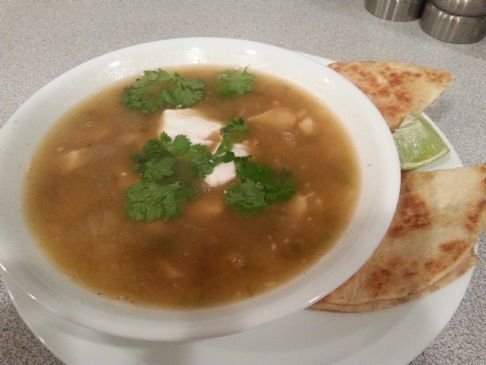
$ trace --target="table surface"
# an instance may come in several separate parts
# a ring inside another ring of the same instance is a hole
[[[0,124],[1,126],[30,95],[57,76],[85,61],[113,50],[145,42],[171,38],[202,36],[238,38],[262,42],[338,60],[354,59],[358,60],[381,59],[400,60],[449,70],[456,79],[438,101],[426,111],[451,141],[466,166],[486,161],[486,39],[473,45],[456,45],[440,42],[422,32],[417,21],[402,23],[385,21],[372,16],[364,9],[363,1],[353,0],[266,0],[233,1],[227,0],[169,1],[129,0],[125,1],[107,0],[69,2],[60,0],[37,2],[21,0],[10,1],[0,0]],[[471,284],[457,312],[439,336],[412,364],[486,364],[486,292],[485,237],[483,233],[479,251],[482,258],[476,267]],[[0,364],[61,364],[29,330],[19,317],[0,280]]]

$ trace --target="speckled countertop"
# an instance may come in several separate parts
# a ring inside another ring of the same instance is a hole
[[[162,39],[195,36],[209,36],[239,38],[268,43],[337,60],[352,59],[388,59],[401,60],[448,69],[455,77],[455,81],[436,104],[428,109],[428,114],[436,121],[455,147],[463,162],[468,165],[486,161],[486,40],[472,45],[454,45],[440,42],[428,36],[421,31],[417,22],[397,23],[380,20],[368,14],[359,0],[265,0],[234,1],[226,0],[172,1],[126,0],[70,1],[54,0],[44,1],[0,0],[0,126],[4,123],[29,96],[52,79],[84,61],[116,49],[140,43]],[[486,294],[485,235],[483,234],[480,249],[481,260],[476,267],[471,284],[457,312],[436,340],[413,361],[412,365],[431,364],[486,364]],[[0,364],[61,364],[23,324],[0,281]]]

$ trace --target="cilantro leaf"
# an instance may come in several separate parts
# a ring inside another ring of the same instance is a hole
[[[142,173],[143,172],[146,161],[145,156],[141,153],[136,152],[132,154],[131,158],[134,163],[133,164],[132,168],[135,172],[140,173]]]
[[[253,83],[255,79],[255,75],[247,72],[246,67],[243,71],[237,70],[229,70],[222,73],[218,75],[215,87],[215,91],[218,96],[222,98],[230,98],[243,95],[249,92],[253,89]]]
[[[233,117],[227,121],[225,126],[220,131],[223,138],[230,138],[234,141],[241,136],[249,129],[250,125],[245,122],[243,118],[239,117]]]
[[[260,211],[272,203],[288,200],[295,192],[292,175],[286,170],[276,171],[266,164],[251,162],[248,157],[244,157],[235,159],[236,169],[236,173],[241,182],[234,183],[229,186],[225,193],[225,202],[241,212],[252,213]]]
[[[188,107],[194,104],[202,98],[204,85],[202,81],[198,80],[186,80],[176,73],[171,73],[160,69],[156,71],[151,70],[145,71],[143,76],[139,78],[124,90],[121,101],[124,106],[141,111],[143,113],[149,113],[162,108],[183,108]]]
[[[177,135],[173,140],[164,132],[162,134],[160,139],[164,149],[169,152],[179,156],[185,159],[193,165],[193,170],[196,176],[204,177],[212,173],[214,168],[212,161],[213,156],[207,148],[207,147],[201,144],[192,144],[190,140],[184,135]]]
[[[236,164],[236,174],[242,181],[249,180],[261,183],[265,189],[267,202],[271,203],[284,201],[294,194],[295,190],[291,173],[284,169],[278,172],[274,170],[269,166],[265,164],[252,162],[246,157],[237,159]]]
[[[160,158],[165,156],[167,155],[167,151],[164,147],[164,145],[160,143],[160,140],[156,138],[151,138],[153,139],[148,140],[143,146],[142,150],[143,154],[146,159],[156,158]]]
[[[143,172],[141,175],[143,181],[157,182],[161,181],[165,177],[173,175],[175,171],[174,166],[176,162],[176,159],[172,157],[164,157],[161,159],[154,159],[148,160],[145,164]]]
[[[132,167],[135,172],[139,173],[143,173],[144,169],[145,169],[145,165],[149,160],[154,159],[160,159],[167,156],[167,152],[161,144],[159,140],[155,138],[153,138],[145,142],[141,152],[137,152],[132,155],[131,158],[134,163],[133,167]]]
[[[184,155],[193,165],[197,176],[204,177],[212,173],[214,168],[213,160],[213,155],[208,151],[207,147],[201,144],[195,144],[191,145],[189,149]]]
[[[268,204],[265,199],[265,191],[264,187],[261,183],[248,180],[249,181],[234,183],[230,185],[225,192],[224,198],[224,202],[234,207],[238,211],[246,213],[252,213],[263,210]]]
[[[164,185],[157,184],[152,182],[138,182],[128,187],[125,191],[128,202],[126,213],[128,217],[133,220],[147,222],[162,218],[167,221],[180,213],[187,199],[184,189],[184,184],[180,182]]]
[[[235,160],[235,155],[231,151],[235,142],[239,141],[247,130],[249,129],[250,125],[245,122],[242,117],[233,117],[227,121],[225,127],[221,128],[220,132],[221,136],[221,142],[218,148],[215,153],[214,159],[215,163],[229,162]]]
[[[184,154],[188,152],[192,144],[188,137],[184,135],[178,135],[172,140],[164,131],[160,137],[161,144],[165,150],[171,153],[178,154]]]
[[[293,177],[291,173],[287,170],[284,169],[279,172],[275,174],[273,178],[265,185],[266,193],[266,200],[271,203],[276,202],[282,202],[287,200],[296,192],[295,187],[293,181]]]

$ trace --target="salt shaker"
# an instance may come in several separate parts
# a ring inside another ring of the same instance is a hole
[[[395,21],[410,21],[419,18],[422,12],[425,1],[423,0],[365,0],[365,8],[372,14],[383,19]]]

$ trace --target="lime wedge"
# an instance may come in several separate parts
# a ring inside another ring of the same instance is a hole
[[[441,138],[425,118],[419,113],[410,113],[404,120],[398,129],[396,129],[393,135],[399,156],[402,170],[408,170],[417,168],[428,164],[447,154],[449,150],[447,146]]]

